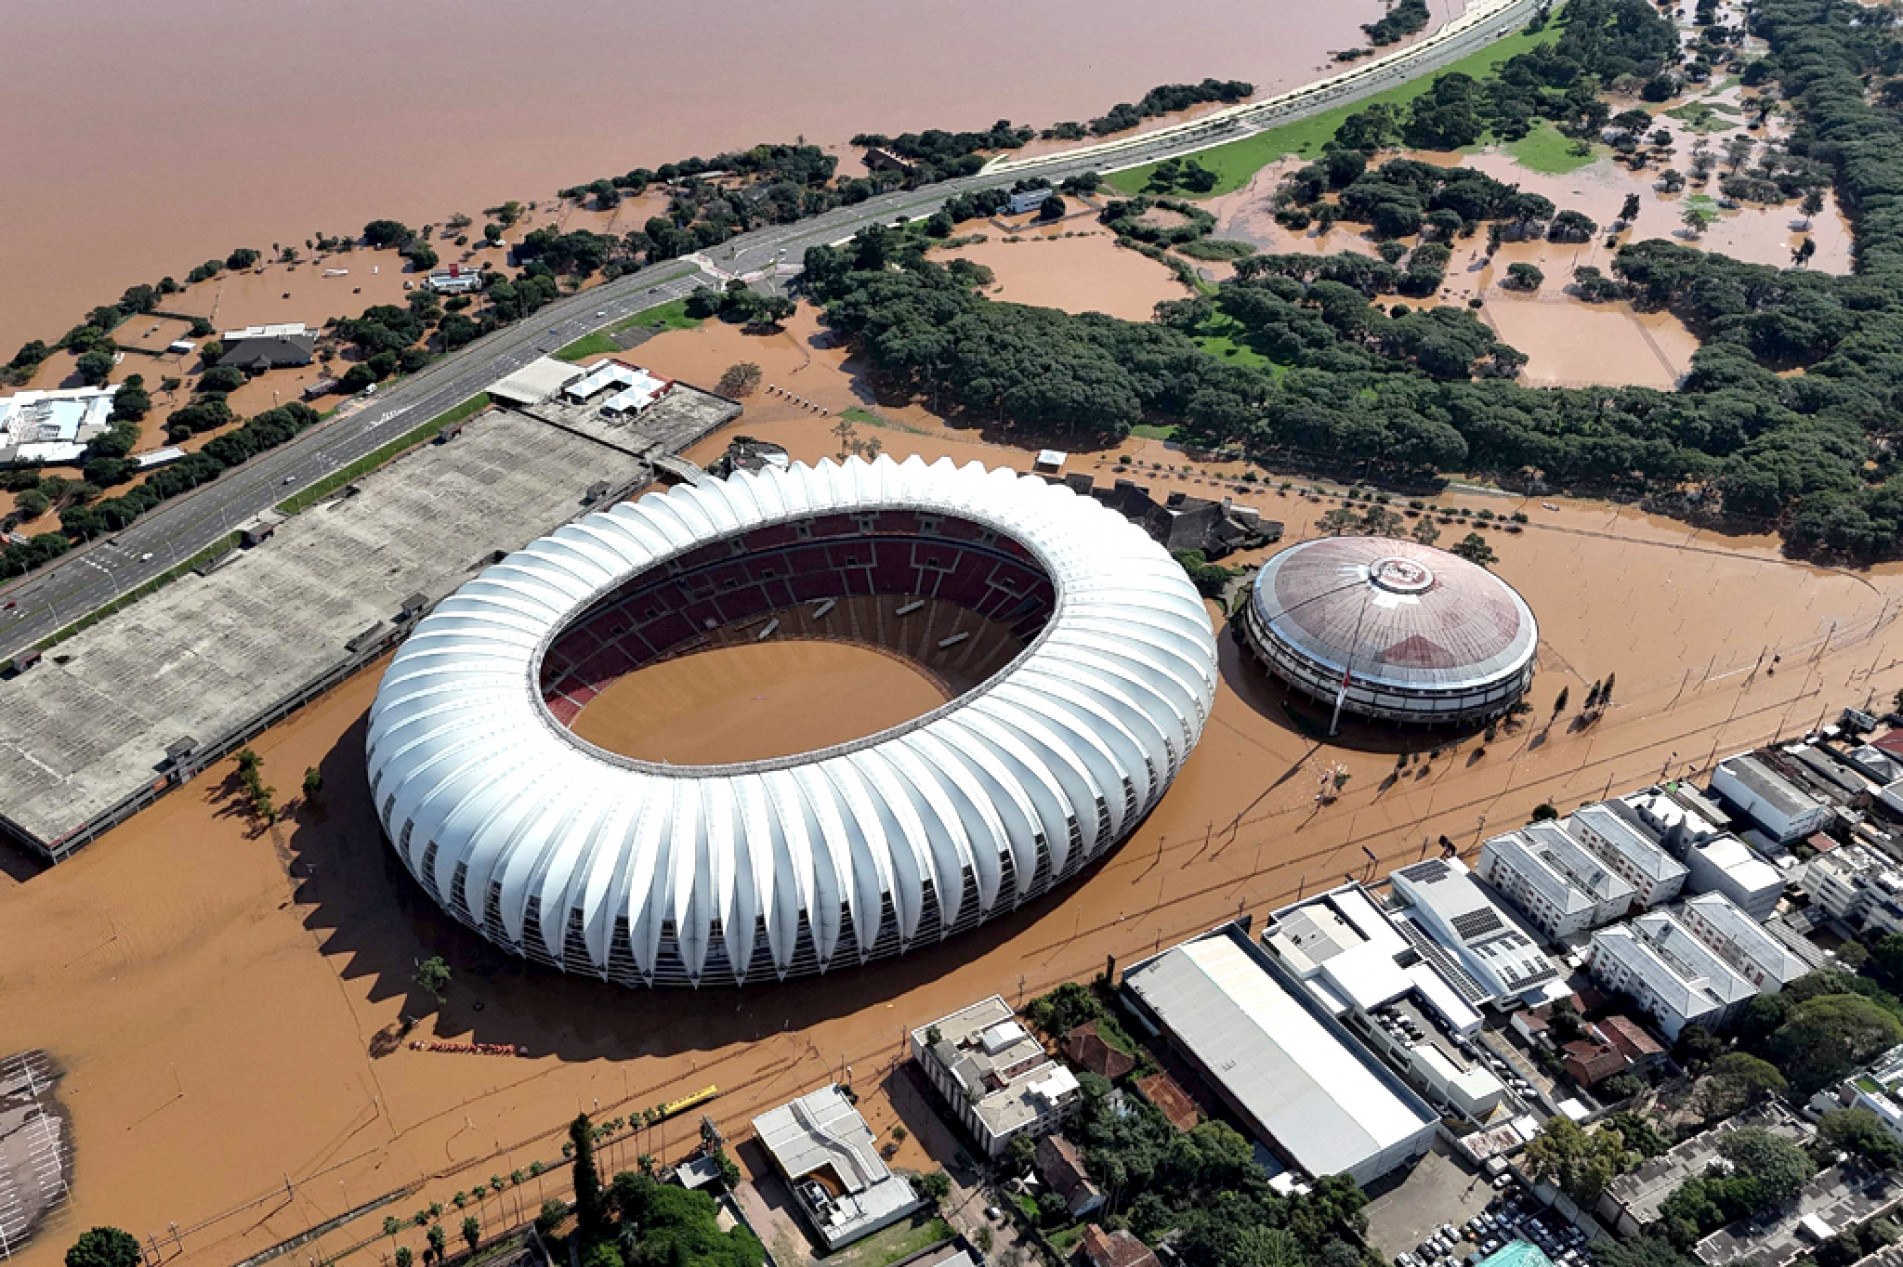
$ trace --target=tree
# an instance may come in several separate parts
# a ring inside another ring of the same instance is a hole
[[[406,1246],[401,1246],[396,1249],[394,1259],[395,1267],[411,1267],[414,1260],[413,1250]]]
[[[570,1124],[569,1140],[573,1148],[573,1183],[577,1221],[577,1233],[583,1246],[592,1246],[609,1235],[608,1215],[599,1172],[594,1158],[594,1139],[588,1114],[579,1114]]]
[[[1440,536],[1440,528],[1429,515],[1424,514],[1414,525],[1409,534],[1413,540],[1424,545],[1433,546]]]
[[[481,1225],[479,1219],[472,1214],[464,1218],[461,1225],[462,1236],[469,1250],[473,1252],[481,1240]]]
[[[1316,522],[1317,530],[1328,535],[1340,535],[1351,532],[1360,525],[1360,516],[1352,509],[1344,506],[1333,508],[1321,515]]]
[[[565,1203],[555,1198],[549,1198],[544,1201],[535,1220],[536,1230],[546,1237],[568,1217],[569,1209]]]
[[[914,1178],[914,1186],[921,1196],[935,1204],[941,1204],[949,1196],[951,1189],[951,1181],[943,1169],[918,1175]]]
[[[1787,1019],[1770,1035],[1765,1054],[1784,1074],[1795,1092],[1806,1097],[1903,1040],[1903,1023],[1868,999],[1848,994],[1827,994],[1805,1000],[1791,1009]]]
[[[435,1258],[440,1261],[443,1256],[447,1242],[447,1233],[440,1223],[433,1223],[426,1232],[426,1238],[429,1246]]]
[[[1680,219],[1693,239],[1700,238],[1715,216],[1714,212],[1698,206],[1687,207]]]
[[[432,956],[418,965],[413,975],[413,983],[429,994],[440,1006],[445,1000],[445,993],[452,980],[452,972],[448,964],[439,956]]]
[[[1773,1095],[1782,1094],[1787,1088],[1786,1078],[1768,1062],[1744,1052],[1730,1052],[1715,1060],[1699,1083],[1694,1096],[1694,1105],[1708,1123],[1733,1116]]]
[[[1807,230],[1814,219],[1824,209],[1825,199],[1822,187],[1814,186],[1805,192],[1800,202],[1800,209],[1805,218],[1805,226]]]
[[[1670,1241],[1661,1236],[1643,1235],[1629,1240],[1606,1239],[1594,1245],[1594,1261],[1601,1267],[1695,1267],[1695,1261],[1679,1253]]]
[[[741,398],[752,394],[759,386],[763,377],[761,368],[758,364],[750,362],[738,362],[728,367],[719,380],[716,389],[719,394],[731,398]]]
[[[1535,807],[1531,816],[1532,821],[1536,822],[1556,820],[1559,816],[1556,807],[1548,803],[1543,802]]]
[[[1497,561],[1498,556],[1482,536],[1476,532],[1470,532],[1451,548],[1451,553],[1483,567],[1488,567]]]
[[[94,350],[83,353],[75,360],[75,368],[83,383],[90,386],[104,384],[114,365],[114,356],[108,351]]]
[[[316,766],[311,766],[305,771],[302,782],[302,793],[306,802],[314,802],[322,790],[324,781],[320,771]]]
[[[1040,222],[1052,222],[1062,219],[1067,213],[1067,204],[1060,194],[1053,192],[1038,205],[1036,219]]]
[[[1525,1156],[1534,1175],[1552,1180],[1577,1201],[1586,1206],[1594,1204],[1613,1178],[1637,1162],[1637,1154],[1627,1149],[1617,1130],[1603,1130],[1587,1133],[1565,1116],[1556,1116],[1545,1123],[1540,1133],[1526,1145]]]
[[[1008,1169],[1011,1174],[1021,1176],[1029,1172],[1035,1163],[1036,1146],[1034,1141],[1028,1134],[1019,1134],[1013,1136],[1008,1143],[1005,1154]]]
[[[759,300],[755,309],[755,319],[759,324],[769,327],[777,327],[794,315],[797,310],[797,303],[788,297],[779,295],[767,295]]]
[[[1827,1112],[1818,1120],[1816,1148],[1828,1161],[1838,1154],[1858,1157],[1882,1169],[1895,1169],[1903,1160],[1903,1149],[1884,1127],[1880,1119],[1868,1109],[1854,1108]]]
[[[64,1260],[67,1267],[141,1267],[143,1259],[138,1241],[130,1234],[113,1226],[98,1226],[84,1232],[66,1252]]]
[[[1755,1182],[1755,1204],[1761,1207],[1779,1206],[1794,1198],[1816,1171],[1811,1159],[1795,1144],[1762,1128],[1746,1127],[1732,1132],[1719,1142],[1719,1154],[1739,1172]]]
[[[1556,717],[1564,711],[1569,701],[1569,687],[1562,686],[1554,701],[1552,714]]]
[[[1505,279],[1502,284],[1505,288],[1530,292],[1537,291],[1543,283],[1544,279],[1543,271],[1533,264],[1524,262],[1515,262],[1508,265]]]

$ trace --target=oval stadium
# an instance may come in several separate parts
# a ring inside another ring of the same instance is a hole
[[[1061,485],[979,465],[856,459],[738,473],[590,513],[487,568],[422,619],[389,666],[369,715],[368,770],[376,813],[404,865],[441,908],[500,947],[542,965],[633,986],[736,984],[811,974],[926,945],[1010,911],[1075,876],[1131,832],[1164,794],[1200,736],[1215,695],[1216,646],[1204,605],[1179,566],[1134,523]],[[597,748],[571,729],[590,702],[642,668],[721,647],[821,638],[863,643],[908,660],[942,686],[943,705],[862,738],[788,756],[723,764],[667,764]]]
[[[1513,588],[1484,568],[1445,551],[1406,540],[1376,537],[1330,537],[1297,544],[1271,557],[1258,574],[1238,633],[1267,670],[1293,689],[1333,708],[1339,698],[1342,711],[1385,722],[1469,725],[1504,714],[1518,700],[1532,680],[1539,633],[1531,610]]]

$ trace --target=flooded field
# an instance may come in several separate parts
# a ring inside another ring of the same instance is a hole
[[[934,253],[933,258],[941,263],[958,257],[991,267],[998,281],[983,293],[996,300],[1056,308],[1075,313],[1098,312],[1132,321],[1149,321],[1156,302],[1184,297],[1187,292],[1165,265],[1119,245],[1105,229],[1074,229],[1027,235],[1010,242],[992,230],[987,241]],[[1095,224],[1089,220],[1071,223]]]
[[[1501,575],[1522,590],[1542,624],[1533,723],[1395,772],[1394,738],[1370,729],[1327,748],[1310,738],[1313,719],[1264,679],[1223,632],[1218,702],[1200,746],[1158,811],[1113,855],[1071,889],[944,947],[817,981],[730,994],[642,995],[529,970],[458,930],[391,862],[364,785],[364,719],[379,673],[368,671],[255,742],[268,783],[290,790],[315,766],[324,789],[268,829],[240,810],[226,762],[52,872],[2,883],[0,1007],[29,1027],[12,1045],[42,1048],[64,1065],[77,1148],[72,1225],[111,1222],[166,1241],[167,1260],[221,1267],[388,1193],[392,1202],[297,1251],[322,1258],[380,1236],[380,1222],[539,1161],[552,1170],[501,1197],[509,1219],[562,1192],[558,1131],[578,1109],[615,1117],[712,1084],[722,1090],[709,1109],[726,1131],[847,1067],[875,1124],[895,1120],[889,1092],[905,1028],[997,990],[1016,1000],[1249,910],[1416,857],[1441,832],[1468,851],[1545,800],[1563,808],[1713,760],[1903,684],[1903,640],[1886,618],[1903,598],[1898,568],[1851,574],[1786,563],[1770,538],[1720,538],[1644,514],[1588,502],[1532,503],[1473,490],[1436,499],[1532,515],[1523,534],[1489,533]],[[785,334],[757,338],[718,324],[658,336],[637,351],[642,364],[698,382],[745,358],[833,415],[757,395],[742,420],[693,451],[703,461],[737,431],[780,442],[804,460],[838,452],[837,410],[868,408],[856,438],[877,437],[885,451],[1027,467],[1030,453],[953,429],[918,406],[876,402],[803,312]],[[1102,451],[1072,453],[1068,467],[1108,478],[1132,466],[1155,491],[1235,497],[1286,523],[1293,542],[1333,503],[1242,481],[1243,467],[1200,465],[1157,440],[1132,440]],[[1616,705],[1590,730],[1546,722],[1554,696],[1616,671]],[[692,1123],[677,1123],[605,1148],[615,1166],[641,1151],[676,1157],[692,1142]],[[456,974],[441,1008],[410,984],[415,962],[442,953]],[[419,1039],[522,1045],[523,1057],[493,1057],[412,1050]],[[1316,803],[1317,780],[1337,761],[1350,776],[1337,804]],[[48,1239],[20,1257],[28,1267],[52,1267],[65,1245]],[[720,708],[752,703],[745,670],[734,672]],[[898,682],[877,668],[864,695],[897,692]],[[855,698],[856,725],[884,722]],[[479,1208],[485,1224],[502,1216],[492,1195]]]
[[[571,727],[578,736],[604,749],[640,759],[682,765],[720,764],[780,757],[855,740],[907,721],[939,706],[946,698],[932,680],[892,652],[845,642],[784,640],[723,647],[650,665],[618,680],[585,706]]]
[[[315,232],[351,233],[384,215],[415,224],[513,199],[545,199],[562,186],[763,141],[843,142],[858,132],[987,127],[1000,117],[1037,124],[1088,119],[1163,82],[1242,77],[1269,94],[1319,76],[1331,51],[1363,43],[1359,26],[1383,15],[1382,0],[1350,0],[1327,6],[1200,0],[1169,7],[1105,0],[1080,22],[1073,6],[1048,1],[967,5],[953,22],[919,0],[877,5],[858,0],[823,14],[756,1],[654,10],[600,0],[580,0],[547,21],[528,21],[498,0],[379,9],[373,22],[343,8],[282,8],[209,0],[157,9],[116,0],[78,12],[25,0],[0,0],[8,107],[0,116],[7,179],[0,183],[0,275],[35,303],[0,310],[0,348],[57,335],[93,305],[238,246],[301,243]],[[1459,0],[1433,0],[1432,30],[1459,12]],[[204,108],[183,124],[181,83]],[[920,31],[932,30],[929,69],[917,45]]]

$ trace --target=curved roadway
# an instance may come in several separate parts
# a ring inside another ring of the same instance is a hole
[[[995,160],[979,175],[885,195],[791,224],[763,227],[697,256],[659,263],[571,296],[438,360],[419,372],[357,402],[298,437],[183,497],[161,504],[123,531],[69,555],[0,591],[0,660],[5,660],[178,565],[257,515],[477,393],[518,368],[589,333],[727,275],[754,273],[800,257],[808,247],[843,241],[866,226],[928,216],[954,195],[996,186],[1002,178],[1044,177],[1054,182],[1089,171],[1114,171],[1199,152],[1377,93],[1466,57],[1526,23],[1542,0],[1478,0],[1460,17],[1419,43],[1272,99],[1236,106],[1192,121],[1043,156]]]

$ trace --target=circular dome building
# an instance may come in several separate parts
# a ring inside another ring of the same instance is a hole
[[[1216,643],[1202,602],[1180,567],[1139,528],[1084,495],[1012,471],[884,459],[768,469],[665,492],[583,517],[488,568],[424,617],[394,658],[371,709],[367,745],[372,797],[383,827],[407,869],[442,908],[504,949],[550,967],[630,985],[734,984],[814,973],[927,944],[1011,910],[1073,876],[1128,834],[1159,801],[1200,737],[1215,694]],[[674,765],[634,759],[583,742],[569,724],[610,683],[645,666],[737,640],[753,642],[791,635],[872,640],[959,685],[940,708],[862,739],[796,755],[727,765]]]
[[[1237,626],[1246,644],[1271,673],[1295,689],[1333,707],[1339,697],[1343,711],[1390,723],[1470,724],[1503,714],[1519,699],[1532,679],[1539,632],[1530,609],[1514,589],[1484,568],[1444,551],[1407,540],[1376,537],[1330,537],[1297,544],[1271,557],[1258,573],[1246,612]]]

